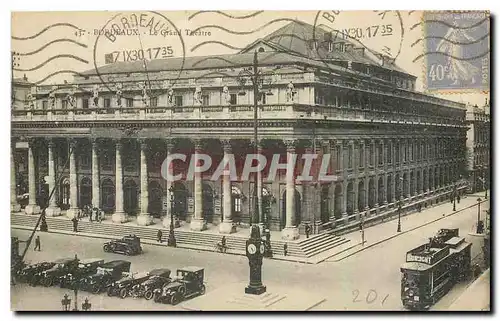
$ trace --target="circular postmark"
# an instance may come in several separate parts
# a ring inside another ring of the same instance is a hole
[[[337,48],[336,46],[352,46],[355,51],[363,51],[362,55],[369,55],[383,63],[384,58],[394,63],[401,53],[405,30],[400,12],[396,11],[343,11],[331,10],[329,11],[318,11],[314,19],[313,38],[315,43],[314,47],[317,54],[320,59],[324,62],[335,57],[335,51],[339,51],[343,52],[347,51],[345,47],[341,47]]]
[[[93,61],[96,74],[99,78],[102,85],[112,92],[116,93],[122,97],[141,100],[158,96],[171,90],[182,74],[185,62],[185,46],[181,32],[168,17],[161,13],[152,11],[146,12],[131,12],[114,14],[101,28],[92,30],[96,37],[93,53]],[[162,65],[161,59],[170,59],[168,64]],[[137,95],[133,93],[138,91],[143,93]]]

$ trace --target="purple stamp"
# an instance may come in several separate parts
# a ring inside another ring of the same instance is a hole
[[[489,13],[482,11],[469,11],[467,12],[425,12],[423,17],[424,23],[424,38],[426,42],[426,48],[424,54],[426,58],[426,90],[464,90],[471,89],[488,91],[490,82]]]

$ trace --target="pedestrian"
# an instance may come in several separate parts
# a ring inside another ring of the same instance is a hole
[[[35,246],[34,250],[37,251],[35,250],[41,251],[41,244],[39,235],[37,235],[37,237],[35,239]]]
[[[157,233],[157,242],[162,243],[162,234],[163,236],[161,229],[159,229]]]
[[[364,229],[361,229],[360,233],[361,231],[362,246],[364,246],[365,240],[365,238]]]
[[[283,255],[286,256],[287,256],[288,252],[287,249],[288,251],[288,247],[287,243],[284,243],[283,248]]]
[[[81,210],[78,210],[77,214],[77,218],[80,219],[82,215],[81,212]]]
[[[225,253],[226,253],[226,248],[227,250],[226,243],[226,237],[224,236],[222,236],[221,243],[222,252]]]
[[[93,214],[96,209],[95,208],[93,209],[89,212],[89,222],[93,222]]]
[[[310,225],[307,223],[305,223],[305,230],[306,238],[309,238],[310,230]]]
[[[72,220],[73,224],[73,232],[78,232],[78,220],[75,216]]]
[[[99,208],[98,210],[98,219],[99,223],[103,223],[102,222],[104,216],[104,214]]]

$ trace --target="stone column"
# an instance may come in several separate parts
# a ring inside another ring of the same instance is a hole
[[[78,212],[77,202],[78,198],[77,191],[77,184],[76,161],[76,147],[77,143],[75,139],[70,139],[69,164],[69,168],[70,172],[69,176],[70,186],[70,198],[69,203],[70,206],[66,213],[67,217],[71,219],[77,216]]]
[[[116,148],[115,165],[115,212],[112,216],[112,221],[115,223],[124,223],[128,221],[127,215],[124,211],[123,188],[123,170],[122,165],[121,152],[122,144],[120,140],[116,140],[115,150]]]
[[[287,159],[286,192],[286,223],[285,227],[282,231],[282,239],[289,240],[294,240],[299,238],[299,231],[295,223],[295,184],[294,165],[295,165],[292,161],[292,156],[295,152],[295,140],[284,140],[285,144],[287,148]]]
[[[236,232],[236,228],[233,224],[232,215],[232,199],[231,182],[229,173],[229,170],[223,174],[222,181],[223,189],[222,187],[223,215],[223,220],[219,226],[219,232],[223,234],[228,234]],[[231,140],[222,140],[222,145],[224,153],[224,160],[227,164],[229,161],[229,156],[231,152]]]
[[[98,143],[96,139],[92,139],[91,141],[92,147],[92,205],[95,207],[99,208],[100,206],[100,187],[99,170]]]
[[[17,198],[17,183],[16,174],[15,151],[16,150],[15,145],[16,143],[14,139],[11,143],[11,149],[10,162],[11,172],[10,189],[11,213],[15,213],[21,211],[21,207],[19,203],[18,205]]]
[[[344,225],[348,223],[347,202],[348,204],[348,190],[347,192],[348,183],[347,176],[344,176],[343,184],[342,189],[342,206],[342,217],[344,221]]]
[[[140,206],[140,214],[137,218],[137,224],[143,226],[151,225],[153,222],[153,218],[148,212],[149,199],[148,180],[148,168],[147,164],[146,151],[148,147],[146,140],[140,140],[140,187],[141,191]]]
[[[390,196],[391,198],[391,203],[395,203],[396,199],[395,197],[396,193],[396,188],[401,188],[396,186],[396,173],[394,170],[391,176],[392,184],[392,192]]]
[[[172,184],[173,182],[169,180],[166,180],[164,196],[166,193],[166,206],[167,207],[162,210],[166,214],[164,218],[162,223],[164,227],[169,228],[171,223],[171,219],[170,215],[172,215],[172,206],[170,192],[171,187],[172,189]],[[167,158],[172,152],[174,147],[174,143],[172,139],[167,139],[166,142],[166,146]],[[174,216],[174,227],[180,227],[180,223],[178,218]],[[172,171],[174,170],[173,165],[173,163],[171,163],[172,168],[171,169]]]
[[[424,180],[424,172],[422,168],[417,169],[420,171],[420,180],[419,184],[420,183],[418,187],[418,194],[421,195],[422,195],[424,191],[423,192]]]
[[[206,229],[206,224],[203,218],[203,203],[202,182],[202,178],[201,173],[194,173],[194,191],[195,201],[194,216],[191,221],[190,226],[191,230],[197,231],[201,231]],[[195,150],[195,154],[192,156],[195,157],[195,164],[199,165],[199,161],[198,155],[201,151],[202,147],[202,143],[201,139],[195,139],[194,142]]]
[[[29,178],[28,176],[29,192],[29,202],[25,209],[25,213],[30,215],[35,214],[40,214],[40,207],[36,203],[36,179],[35,170],[34,149],[36,144],[34,139],[30,139],[29,143],[28,152],[28,172]]]
[[[56,185],[55,175],[56,175],[55,167],[54,150],[54,141],[51,139],[49,139],[48,144],[48,176],[49,196],[51,196],[49,201],[49,205],[45,212],[46,216],[52,217],[61,215],[61,211],[57,204],[56,200],[55,193],[56,192],[52,193]]]

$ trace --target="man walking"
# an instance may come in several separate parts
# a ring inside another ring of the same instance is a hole
[[[34,251],[41,251],[41,244],[39,235],[37,235],[37,237],[35,239],[35,246]]]
[[[288,246],[286,242],[283,246],[283,250],[284,256],[287,256],[288,252],[288,250],[287,252]]]
[[[162,243],[162,234],[163,236],[161,229],[159,229],[157,233],[157,242]]]
[[[75,216],[72,220],[73,224],[73,232],[75,232],[75,233],[79,231],[77,230],[78,224],[78,220]]]
[[[311,227],[310,227],[309,223],[305,223],[305,230],[306,238],[309,238],[310,231]]]

